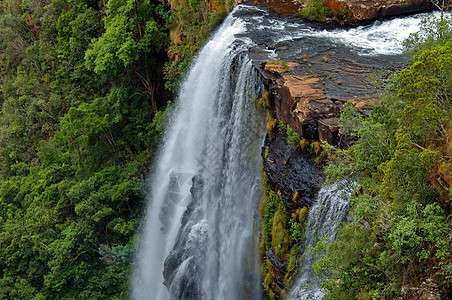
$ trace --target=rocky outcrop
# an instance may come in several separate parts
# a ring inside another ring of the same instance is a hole
[[[374,1],[350,0],[326,0],[325,5],[332,10],[338,12],[342,12],[342,14],[347,14],[347,22],[355,22],[380,18],[426,11],[435,8],[431,1],[427,0],[396,0]]]
[[[299,15],[300,12],[304,5],[303,1],[293,0],[252,0],[251,2],[254,4],[258,5],[262,5],[266,6],[269,10],[278,14],[282,16],[290,16]]]
[[[346,148],[354,141],[342,132],[338,125],[341,109],[344,103],[350,100],[364,115],[369,115],[372,108],[376,101],[372,94],[362,97],[355,96],[363,94],[362,87],[366,85],[367,76],[365,64],[361,65],[352,62],[348,59],[344,59],[341,66],[335,71],[335,62],[337,58],[329,60],[326,56],[310,58],[307,62],[307,58],[303,58],[301,63],[291,62],[263,62],[259,67],[260,71],[267,80],[268,88],[271,92],[271,103],[277,119],[288,125],[303,138],[310,140],[319,140],[328,142],[329,144]],[[347,61],[359,71],[355,71],[345,65]],[[367,88],[369,93],[377,93],[369,88]]]
[[[332,145],[339,144],[339,128],[338,124],[339,118],[335,117],[324,119],[318,121],[318,131],[319,139],[327,142]]]
[[[352,0],[326,0],[324,5],[331,10],[330,15],[336,16],[332,18],[327,18],[327,21],[335,20],[341,23],[349,23],[372,20],[380,18],[422,12],[434,9],[435,7],[431,0],[388,0],[374,1]],[[253,3],[260,5],[264,5],[274,12],[282,16],[299,16],[308,1],[306,0],[254,0]],[[450,8],[452,1],[445,1],[445,6]]]
[[[264,157],[264,169],[268,177],[272,190],[276,191],[280,191],[285,206],[288,211],[292,211],[297,208],[305,206],[310,207],[314,200],[315,196],[322,185],[324,180],[323,174],[317,167],[315,163],[314,158],[310,153],[302,153],[292,146],[287,144],[287,136],[280,131],[272,141],[267,140],[266,146],[268,150],[266,157]]]
[[[270,261],[277,269],[282,277],[287,273],[287,267],[282,259],[276,256],[274,248],[270,248],[270,250],[268,250],[266,254]]]

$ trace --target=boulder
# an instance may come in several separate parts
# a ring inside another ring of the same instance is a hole
[[[338,125],[339,118],[335,117],[331,117],[333,118],[323,119],[318,121],[318,130],[319,140],[324,141],[332,145],[337,145],[338,143],[339,126]]]

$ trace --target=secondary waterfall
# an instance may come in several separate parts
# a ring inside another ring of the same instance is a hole
[[[301,276],[295,283],[289,298],[305,300],[310,299],[322,299],[325,293],[321,287],[320,283],[313,273],[311,268],[313,263],[319,258],[317,254],[310,251],[323,237],[327,238],[326,243],[335,239],[341,222],[344,221],[348,207],[348,199],[353,186],[344,187],[344,184],[334,184],[323,188],[319,192],[316,202],[309,212],[307,227],[303,249]]]
[[[235,8],[200,52],[180,89],[180,93],[165,133],[164,143],[149,185],[149,204],[137,248],[132,283],[132,298],[137,299],[216,299],[260,299],[262,294],[257,243],[260,219],[257,209],[261,198],[261,148],[265,127],[263,118],[253,105],[253,99],[262,94],[264,87],[257,68],[259,58],[250,58],[248,53],[257,49],[263,61],[271,59],[300,59],[302,53],[316,54],[334,50],[335,57],[351,57],[375,71],[402,60],[398,42],[401,35],[417,30],[420,17],[405,18],[411,24],[402,33],[399,27],[383,31],[384,22],[369,26],[350,29],[327,29],[299,20],[290,20],[279,18],[253,6],[240,5]],[[310,210],[308,238],[315,240],[319,234],[334,237],[338,223],[346,206],[333,187],[321,191],[317,205]],[[335,228],[327,227],[326,215],[335,220]],[[332,89],[330,97],[344,91]],[[357,88],[355,92],[367,92],[367,87]],[[304,274],[310,272],[307,266],[298,285],[302,284]],[[335,72],[334,65],[330,64],[331,72]]]

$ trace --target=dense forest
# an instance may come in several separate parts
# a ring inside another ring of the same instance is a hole
[[[0,2],[0,284],[0,299],[105,299],[126,298],[135,233],[145,205],[145,178],[150,169],[162,136],[165,117],[180,77],[189,65],[190,60],[230,7],[223,3],[196,1],[173,1],[169,2],[134,0],[121,1],[61,0],[9,0]]]
[[[326,145],[330,153],[330,161],[325,170],[330,181],[338,180],[352,182],[357,186],[351,201],[349,220],[340,230],[336,241],[326,248],[326,241],[321,241],[312,251],[326,252],[326,257],[317,261],[314,267],[329,292],[328,299],[394,299],[402,293],[407,300],[417,296],[411,288],[420,289],[420,294],[428,292],[446,299],[452,298],[452,237],[451,202],[452,111],[452,20],[449,15],[438,20],[430,19],[424,20],[420,31],[404,42],[412,58],[412,64],[410,68],[394,74],[380,99],[381,103],[373,109],[371,117],[363,118],[355,107],[349,104],[343,109],[340,124],[342,129],[357,137],[358,141],[348,150],[335,149]]]
[[[1,75],[0,150],[0,257],[0,299],[57,299],[68,298],[89,299],[124,298],[127,293],[127,284],[134,234],[143,204],[143,176],[147,173],[161,136],[164,113],[159,111],[169,98],[163,88],[162,69],[166,59],[168,6],[163,3],[140,1],[110,1],[106,3],[91,1],[2,1],[0,9],[0,71]]]
[[[162,138],[164,125],[181,77],[189,66],[192,58],[211,32],[233,6],[230,1],[171,0],[167,2],[136,0],[3,0],[0,6],[0,299],[123,299],[128,297],[129,278],[136,231],[145,208],[146,180]],[[341,229],[337,241],[327,248],[319,244],[317,250],[328,254],[315,267],[333,298],[350,299],[348,294],[363,299],[391,298],[399,295],[404,285],[417,285],[432,279],[444,295],[452,291],[452,266],[451,257],[452,227],[450,198],[451,164],[452,33],[449,18],[438,26],[426,21],[423,31],[406,43],[412,54],[412,67],[394,75],[380,103],[369,118],[364,118],[350,106],[343,112],[342,127],[360,140],[348,150],[329,148],[330,163],[325,169],[331,180],[346,179],[359,183],[352,201],[351,221]]]

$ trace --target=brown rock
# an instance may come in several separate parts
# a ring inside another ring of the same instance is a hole
[[[319,138],[321,141],[325,141],[329,143],[331,145],[337,145],[338,143],[337,139],[339,130],[338,124],[339,118],[335,117],[331,118],[325,119],[318,121],[318,130]]]
[[[271,73],[278,74],[282,74],[287,72],[292,69],[296,68],[299,65],[293,62],[287,62],[280,60],[273,60],[275,61],[270,61],[265,63],[264,66],[264,70]]]
[[[265,6],[270,9],[269,10],[282,16],[284,16],[299,15],[299,11],[302,9],[304,4],[300,1],[294,0],[253,0],[252,2],[257,5],[261,5]]]
[[[336,104],[325,96],[323,90],[319,88],[320,82],[319,78],[303,75],[298,75],[284,74],[282,77],[282,86],[280,82],[278,94],[275,98],[276,110],[277,118],[286,124],[290,125],[298,134],[308,139],[317,139],[318,135],[317,130],[318,125],[316,120],[337,116],[340,110],[340,106]]]
[[[370,20],[378,18],[405,14],[425,11],[434,8],[433,4],[428,0],[396,0],[374,1],[350,0],[326,0],[326,6],[335,11],[339,12],[344,10],[350,12],[348,21],[355,22],[357,21]]]

